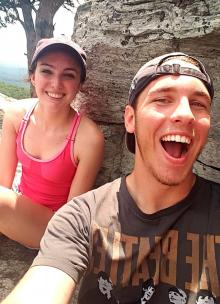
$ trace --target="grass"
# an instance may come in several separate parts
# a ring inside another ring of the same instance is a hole
[[[2,82],[0,82],[0,93],[1,93],[10,97],[17,99],[29,98],[30,96],[30,90],[27,88],[20,87],[13,85]]]

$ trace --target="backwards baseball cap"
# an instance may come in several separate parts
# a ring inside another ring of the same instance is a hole
[[[131,86],[129,91],[128,104],[132,106],[134,105],[137,98],[140,93],[150,82],[159,77],[166,75],[185,75],[195,77],[199,79],[203,82],[207,89],[212,100],[214,94],[214,90],[213,86],[212,81],[205,68],[203,64],[197,59],[184,53],[178,52],[173,52],[155,58],[146,63],[140,68],[135,76],[132,81]],[[128,149],[131,153],[135,153],[135,137],[134,133],[130,133],[126,132],[126,144]],[[195,69],[191,67],[186,67],[185,65],[181,65],[181,61],[185,61],[181,56],[189,58],[191,64],[195,65]],[[176,58],[180,57],[178,63],[169,63],[168,59]]]
[[[44,38],[38,41],[33,57],[31,63],[31,68],[32,70],[34,66],[39,58],[40,57],[46,53],[47,51],[56,49],[62,49],[67,50],[76,58],[79,63],[81,67],[81,82],[84,82],[86,77],[86,54],[84,50],[77,44],[71,40],[68,40],[64,37],[56,38],[52,37],[53,38]]]

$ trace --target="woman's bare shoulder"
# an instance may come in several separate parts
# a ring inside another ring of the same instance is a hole
[[[80,126],[79,127],[79,131],[87,135],[86,137],[89,138],[91,135],[92,137],[94,136],[99,138],[100,136],[102,139],[103,135],[103,134],[100,126],[95,122],[91,119],[85,115],[82,115],[81,118]]]
[[[103,157],[104,145],[104,136],[102,131],[101,126],[88,117],[82,114],[80,123],[77,131],[75,143],[74,148],[74,158],[80,161],[83,159],[90,163],[91,161],[99,167],[101,161]]]
[[[13,124],[16,130],[18,128],[20,124],[22,119],[27,111],[33,104],[34,103],[36,103],[36,99],[35,98],[31,98],[29,99],[25,99],[13,101],[9,102],[4,108],[4,115],[5,119],[10,120]]]

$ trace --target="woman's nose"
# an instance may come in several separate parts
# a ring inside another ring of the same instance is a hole
[[[52,85],[54,89],[57,89],[62,88],[62,81],[61,76],[60,78],[57,74],[57,76],[54,76],[52,80]]]

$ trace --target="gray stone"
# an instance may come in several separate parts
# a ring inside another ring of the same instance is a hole
[[[29,249],[9,239],[2,235],[0,235],[0,301],[4,299],[4,298],[12,289],[17,283],[23,275],[28,269],[32,262],[37,252],[36,250]]]
[[[87,2],[78,9],[75,22],[75,31],[73,37],[86,51],[88,55],[88,78],[83,91],[83,97],[80,101],[90,116],[100,124],[105,126],[106,142],[106,153],[103,167],[111,174],[106,175],[108,181],[119,175],[128,173],[132,166],[133,158],[124,148],[124,142],[121,136],[123,127],[123,111],[126,103],[131,80],[141,65],[153,57],[172,51],[182,51],[198,57],[206,64],[213,79],[216,93],[213,104],[212,126],[209,136],[208,143],[200,158],[204,163],[216,167],[220,167],[220,126],[219,122],[220,116],[220,105],[218,101],[220,97],[220,79],[219,75],[220,67],[220,0],[196,1],[168,1],[116,0],[108,1],[94,0]],[[196,163],[195,171],[201,175],[213,180],[220,181],[220,171]],[[117,137],[112,138],[108,136],[110,128],[117,125],[113,132],[117,132]],[[112,140],[117,147],[116,163],[115,156],[111,153],[112,145]],[[122,162],[118,162],[120,158]]]

